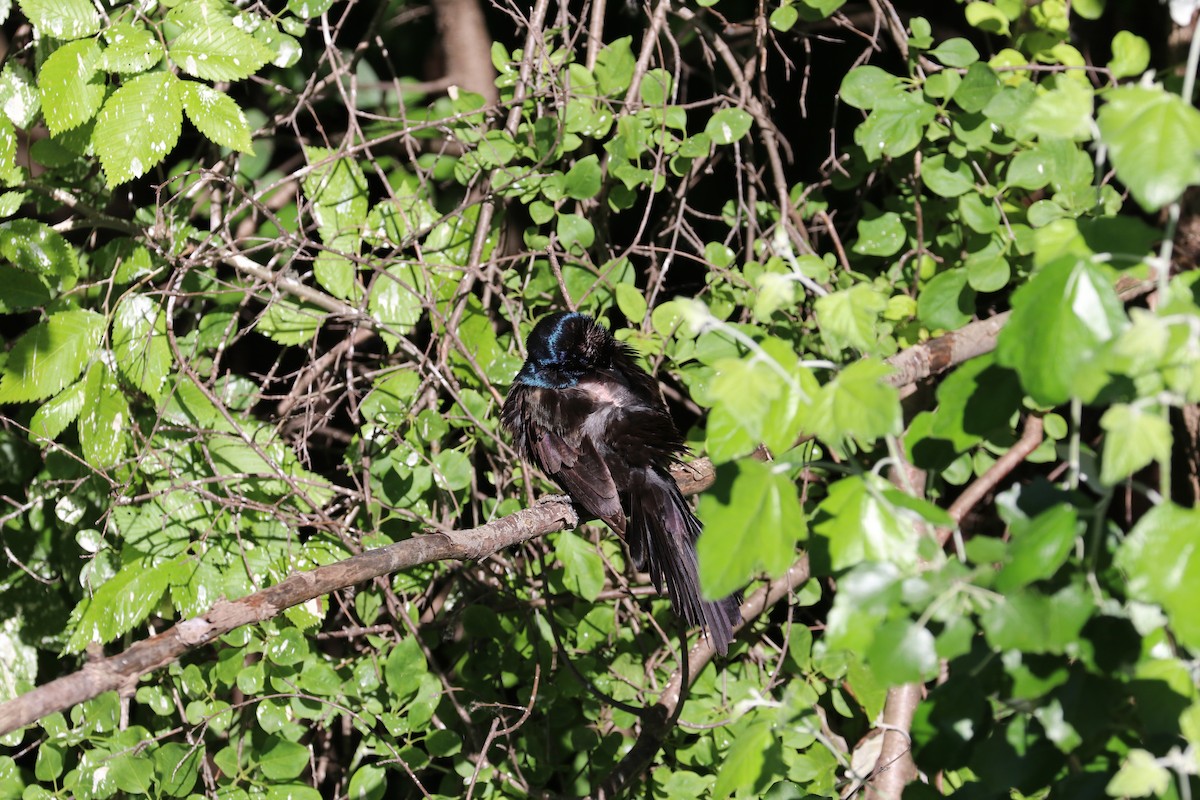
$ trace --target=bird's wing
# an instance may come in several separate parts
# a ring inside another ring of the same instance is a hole
[[[503,412],[505,423],[513,432],[523,456],[534,461],[572,497],[588,513],[602,520],[620,534],[625,534],[626,518],[612,474],[585,429],[584,421],[594,408],[587,398],[574,393],[535,389],[522,386],[511,390]]]

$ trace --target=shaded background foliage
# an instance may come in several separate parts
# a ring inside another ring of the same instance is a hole
[[[1197,770],[1196,607],[1200,327],[1192,269],[1196,221],[1186,188],[1200,179],[1200,123],[1183,63],[1191,29],[1134,2],[867,3],[523,4],[438,2],[138,3],[99,9],[81,0],[26,0],[9,9],[0,93],[0,331],[2,598],[0,685],[11,698],[166,627],[296,574],[429,531],[468,529],[516,512],[545,490],[497,430],[498,405],[522,358],[522,334],[540,314],[570,306],[597,315],[646,359],[714,484],[700,499],[702,581],[715,597],[749,584],[770,599],[718,665],[700,642],[688,669],[678,622],[602,530],[562,531],[471,563],[432,563],[337,592],[226,635],[162,669],[3,738],[0,796],[645,796],[1082,795],[1189,797]]]

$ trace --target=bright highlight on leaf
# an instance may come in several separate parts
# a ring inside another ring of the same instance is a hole
[[[175,86],[180,80],[170,73],[160,72],[138,76],[118,89],[109,97],[97,118],[93,141],[105,173],[107,186],[112,187],[143,175],[163,160],[174,148],[180,136],[182,125],[181,103]]]

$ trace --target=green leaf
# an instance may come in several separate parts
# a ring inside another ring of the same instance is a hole
[[[402,702],[406,702],[416,695],[421,685],[422,678],[428,671],[428,666],[418,641],[413,636],[407,636],[396,645],[389,654],[384,665],[384,675],[389,691]]]
[[[1041,138],[1061,138],[1084,142],[1092,138],[1093,124],[1093,91],[1090,86],[1067,77],[1056,80],[1054,88],[1037,96],[1018,124],[1018,130],[1022,136],[1037,136]]]
[[[894,255],[903,247],[907,234],[900,216],[894,212],[887,212],[871,219],[860,219],[857,225],[858,238],[852,248],[855,253],[884,257]]]
[[[1102,141],[1109,149],[1109,156],[1119,179],[1126,185],[1143,208],[1150,212],[1177,200],[1185,188],[1200,181],[1200,112],[1176,95],[1157,87],[1119,87],[1110,91],[1097,119]]]
[[[625,36],[607,45],[597,55],[595,73],[598,88],[603,95],[614,96],[625,91],[630,85],[636,61],[631,49],[632,37]]]
[[[250,136],[250,128],[244,113],[234,100],[224,93],[194,81],[180,80],[172,86],[178,93],[184,110],[192,124],[207,138],[217,144],[253,156],[253,148]]]
[[[873,352],[878,342],[879,315],[887,308],[887,300],[870,284],[862,283],[843,290],[839,290],[818,298],[814,303],[818,324],[823,337],[839,348],[849,346],[862,352]]]
[[[954,93],[953,98],[960,108],[969,113],[977,113],[983,110],[1001,88],[999,76],[994,69],[983,63],[977,62],[970,65]],[[980,5],[987,5],[991,8],[990,4],[978,3]]]
[[[16,127],[26,129],[34,122],[41,106],[38,87],[28,70],[9,59],[0,72],[0,108]],[[45,63],[40,74],[45,75]]]
[[[564,180],[564,188],[566,196],[578,200],[591,199],[600,192],[602,175],[597,154],[592,154],[578,161],[566,174]]]
[[[175,562],[165,562],[156,566],[141,558],[125,563],[115,575],[100,586],[90,598],[86,598],[72,611],[70,628],[71,632],[65,648],[68,653],[80,652],[91,642],[105,643],[127,632],[147,617],[155,608],[168,586],[170,573],[176,566]]]
[[[1006,36],[1010,33],[1009,20],[994,4],[981,0],[975,0],[969,2],[964,10],[965,16],[969,25],[989,33]]]
[[[898,435],[902,430],[898,390],[884,382],[893,369],[887,365],[870,359],[863,359],[848,366],[822,387],[815,401],[808,424],[813,433],[833,447],[844,448],[852,439],[865,447],[886,435]]]
[[[144,72],[152,68],[162,59],[164,52],[160,42],[151,31],[143,27],[123,22],[112,25],[103,32],[107,46],[104,50],[99,63],[100,68],[109,72],[132,74]]]
[[[31,219],[15,219],[0,224],[0,254],[14,266],[31,273],[53,278],[52,285],[63,283],[73,284],[73,280],[79,273],[78,259],[75,250],[63,236],[45,224]]]
[[[323,241],[330,246],[343,235],[356,234],[349,251],[358,254],[358,236],[366,220],[368,207],[368,191],[365,176],[361,167],[354,159],[329,148],[305,147],[305,156],[312,169],[302,182],[305,194],[313,204],[313,214]]]
[[[53,441],[76,419],[84,404],[84,381],[78,381],[43,404],[34,414],[29,425],[32,435]]]
[[[103,469],[116,465],[123,457],[129,443],[131,419],[127,402],[116,381],[116,377],[104,363],[97,361],[91,365],[84,385],[83,408],[78,425],[80,442],[84,457],[94,468]]]
[[[80,39],[97,34],[101,28],[101,18],[95,7],[87,0],[18,0],[19,7],[41,35],[56,39],[67,40]]]
[[[638,326],[645,318],[648,308],[646,300],[642,293],[632,284],[621,283],[616,286],[615,293],[618,307],[632,326]]]
[[[105,103],[97,118],[92,140],[105,172],[106,184],[110,188],[143,175],[164,159],[177,143],[182,127],[182,115],[178,94],[172,90],[179,79],[167,71],[136,76],[113,93]]]
[[[84,368],[94,356],[104,331],[105,323],[104,317],[92,311],[75,310],[55,313],[45,322],[37,325],[19,339],[8,355],[0,382],[0,402],[25,402],[43,399],[55,394],[77,379]]]
[[[714,599],[725,597],[741,588],[762,571],[776,577],[784,573],[794,560],[796,542],[806,537],[806,525],[796,486],[789,478],[787,469],[748,459],[718,467],[716,486],[701,496],[697,514],[705,526],[697,545],[701,586],[705,597]]]
[[[704,131],[716,145],[728,145],[738,141],[744,137],[750,129],[753,119],[750,114],[739,108],[725,108],[714,113],[707,123]]]
[[[853,107],[868,111],[882,100],[893,96],[900,81],[898,77],[872,65],[862,65],[848,72],[842,80],[839,96],[842,101]]]
[[[252,75],[275,57],[271,50],[251,35],[240,30],[221,12],[209,10],[211,6],[202,3],[194,14],[206,16],[203,25],[197,20],[169,43],[168,50],[171,59],[184,72],[195,77],[212,81],[239,81]]]
[[[925,102],[921,94],[905,91],[898,94],[894,93],[878,101],[865,121],[855,129],[854,140],[861,147],[870,161],[878,161],[883,156],[895,158],[911,152],[922,141],[926,127],[933,121],[937,110],[934,106]]]
[[[914,623],[906,619],[894,619],[886,622],[876,630],[875,636],[865,655],[877,678],[891,686],[912,682],[924,682],[938,673],[939,658],[936,650],[934,637],[925,626]]]
[[[274,299],[257,322],[256,329],[279,344],[288,345],[301,344],[310,340],[320,328],[327,312],[309,304],[301,304],[282,296]]]
[[[1099,423],[1106,432],[1102,454],[1101,481],[1112,486],[1153,462],[1170,463],[1173,437],[1170,424],[1158,409],[1119,403],[1106,410]]]
[[[1117,551],[1114,564],[1127,576],[1127,590],[1131,598],[1162,605],[1173,631],[1183,644],[1193,648],[1200,645],[1200,604],[1195,603],[1195,588],[1200,582],[1200,510],[1182,508],[1167,501],[1146,513],[1134,526]]]
[[[844,478],[830,485],[827,497],[820,504],[812,526],[813,532],[827,539],[833,570],[839,570],[851,567],[865,561],[911,566],[917,562],[918,533],[905,509],[893,503],[886,493],[893,488],[884,479],[871,473]]]
[[[1171,787],[1172,776],[1168,768],[1158,763],[1153,754],[1141,748],[1133,748],[1128,752],[1122,765],[1106,786],[1105,791],[1110,797],[1167,797]]]
[[[1011,542],[1009,546],[1009,558],[997,576],[996,587],[1002,592],[1007,593],[1036,581],[1052,577],[1065,562],[1073,549],[1077,535],[1082,527],[1078,522],[1076,510],[1068,505],[1063,504],[1053,506],[1032,519],[1014,522],[1011,527]]]
[[[1141,37],[1127,30],[1121,30],[1113,37],[1111,49],[1113,54],[1108,66],[1112,73],[1114,78],[1133,77],[1139,76],[1148,69],[1150,61],[1150,48],[1148,42]]]
[[[571,252],[582,252],[593,245],[595,238],[595,231],[591,222],[586,218],[580,215],[572,213],[560,213],[557,220],[556,229],[558,237],[564,248]]]
[[[113,319],[112,342],[118,368],[127,379],[153,398],[160,399],[171,364],[171,355],[165,334],[165,325],[158,306],[150,296],[142,294],[129,294],[119,302]]]
[[[999,335],[997,353],[999,363],[1016,370],[1027,393],[1041,405],[1059,405],[1074,396],[1090,399],[1097,390],[1094,361],[1101,346],[1118,335],[1129,324],[1122,305],[1105,273],[1090,262],[1068,255],[1047,264],[1013,294],[1012,316]]]
[[[594,601],[603,589],[605,579],[603,562],[595,546],[570,531],[564,531],[559,534],[555,549],[556,555],[564,569],[564,583],[570,591],[590,601]]]
[[[1062,653],[1071,647],[1076,646],[1080,631],[1092,613],[1093,607],[1090,591],[1071,583],[1050,597],[1032,590],[1011,592],[985,608],[980,615],[980,622],[990,645],[998,650],[1020,650],[1027,653]]]
[[[959,37],[954,37],[943,42],[936,48],[929,51],[928,55],[936,59],[946,66],[956,68],[965,68],[979,60],[979,54],[976,48],[966,39]]]
[[[963,452],[994,434],[1004,434],[1011,430],[1010,421],[1014,413],[1020,410],[1023,393],[1016,375],[1012,371],[996,365],[993,353],[966,361],[947,376],[937,388],[938,405],[930,431],[931,436],[949,441],[957,452]]]
[[[433,476],[436,484],[441,488],[452,491],[462,490],[471,484],[472,468],[470,460],[466,454],[456,450],[443,450],[436,455],[433,460],[434,470]]]
[[[304,746],[272,734],[266,740],[258,759],[260,767],[264,776],[275,781],[292,779],[299,775],[309,764],[309,750]]]
[[[202,752],[200,748],[177,742],[169,742],[156,749],[153,754],[156,775],[159,781],[159,790],[164,796],[179,797],[187,796],[192,790],[199,776],[199,768]]]
[[[729,750],[721,761],[712,795],[715,800],[723,800],[737,792],[741,796],[751,796],[763,772],[767,754],[775,737],[769,722],[757,720],[748,725],[734,738]]]
[[[54,51],[46,60],[39,74],[41,104],[46,123],[53,136],[75,128],[94,117],[104,98],[105,88],[102,75],[97,73],[101,55],[100,48],[94,40],[87,39],[66,44]]]
[[[368,300],[368,307],[372,316],[381,324],[387,326],[400,335],[409,333],[423,314],[425,283],[423,273],[418,265],[395,263],[376,276]],[[383,331],[384,338],[392,348],[397,340],[391,331]]]
[[[948,198],[957,197],[975,189],[975,180],[970,165],[956,158],[941,153],[923,161],[921,165],[921,177],[925,185],[937,195]]]

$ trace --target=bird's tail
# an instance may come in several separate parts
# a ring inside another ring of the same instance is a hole
[[[646,470],[637,485],[631,487],[631,511],[626,540],[637,569],[648,572],[656,589],[661,592],[665,586],[675,612],[692,625],[703,625],[715,649],[724,656],[733,637],[733,626],[740,621],[740,596],[735,594],[716,602],[704,600],[701,595],[695,546],[702,528],[674,481],[667,475],[654,470]]]

